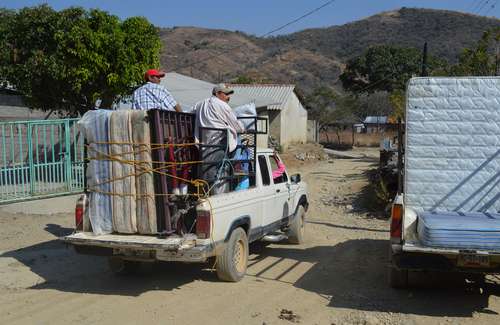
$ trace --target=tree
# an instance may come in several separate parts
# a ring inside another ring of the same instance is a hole
[[[318,123],[319,132],[325,132],[327,142],[331,142],[328,136],[328,131],[331,125],[334,125],[337,135],[339,145],[340,143],[340,132],[343,124],[355,122],[356,118],[353,112],[356,111],[357,100],[352,96],[338,94],[330,88],[326,87],[320,87],[313,91],[310,95],[306,96],[304,101],[309,111],[309,117],[317,121]]]
[[[363,55],[348,61],[345,71],[341,74],[340,79],[345,90],[352,91],[358,93],[370,93],[378,91],[382,91],[391,92],[395,90],[405,90],[407,81],[412,77],[421,73],[422,55],[420,50],[413,48],[404,48],[384,45],[369,48]],[[428,70],[432,73],[433,70],[441,69],[446,63],[431,56],[428,61]]]
[[[91,10],[75,7],[57,12],[46,5],[36,7],[25,8],[15,12],[3,10],[0,14],[8,17],[10,23],[0,23],[0,35],[6,35],[0,39],[6,46],[0,57],[0,70],[6,81],[25,95],[27,104],[31,107],[44,110],[55,110],[74,116],[93,108],[97,99],[102,99],[102,107],[109,107],[123,96],[130,94],[133,88],[143,81],[143,72],[150,68],[159,66],[159,57],[161,45],[157,29],[144,18],[134,17],[122,21],[117,17],[100,10]]]
[[[14,53],[9,47],[8,39],[11,38],[8,32],[9,27],[12,23],[15,12],[11,10],[0,8],[0,62],[6,62],[11,60],[11,57]],[[7,80],[5,77],[7,70],[4,65],[0,64],[0,87],[3,88],[7,86]]]
[[[464,49],[459,58],[459,63],[451,68],[451,74],[457,76],[483,76],[500,75],[500,27],[484,32],[481,39],[478,42],[475,48],[468,49]]]

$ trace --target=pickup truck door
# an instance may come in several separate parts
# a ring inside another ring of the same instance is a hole
[[[293,208],[291,200],[290,185],[289,178],[285,170],[283,174],[273,179],[272,180],[275,189],[274,193],[275,211],[275,221],[280,221],[285,218],[289,217],[290,214],[293,213]],[[272,155],[269,156],[269,160],[271,168],[271,175],[274,170],[278,170],[278,158]]]
[[[289,190],[287,183],[288,176],[285,174],[280,178],[279,178],[274,181],[272,179],[272,168],[277,169],[277,164],[273,157],[274,156],[266,155],[259,159],[259,162],[262,166],[264,157],[267,165],[270,186],[264,186],[267,198],[266,198],[263,205],[264,209],[263,214],[263,224],[264,232],[267,233],[276,230],[279,226],[282,219],[288,215],[289,211],[289,201],[290,197]]]
[[[275,197],[274,199],[275,190],[271,178],[270,166],[269,165],[268,156],[262,154],[258,156],[258,162],[259,164],[261,184],[260,191],[263,198],[262,205],[262,222],[261,226],[262,234],[263,235],[269,231],[268,227],[276,218]]]

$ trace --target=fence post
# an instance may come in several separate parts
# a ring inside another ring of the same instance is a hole
[[[72,178],[72,169],[71,171],[72,166],[71,151],[70,127],[70,123],[69,119],[65,119],[64,129],[65,143],[64,157],[65,173],[66,183],[68,191],[72,190],[71,182]]]
[[[34,195],[35,191],[35,181],[34,183],[35,175],[34,169],[33,152],[33,148],[32,129],[33,125],[32,124],[28,122],[27,125],[27,141],[28,159],[29,173],[30,191],[30,195]]]

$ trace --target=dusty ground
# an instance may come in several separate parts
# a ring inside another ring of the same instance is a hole
[[[295,171],[300,171],[310,187],[311,206],[308,212],[307,243],[301,246],[285,245],[272,245],[251,254],[247,277],[239,283],[220,283],[213,272],[198,265],[165,264],[159,265],[146,275],[127,277],[114,277],[108,270],[105,258],[78,255],[57,241],[57,237],[71,232],[72,216],[62,214],[47,216],[2,214],[0,221],[0,323],[7,324],[161,324],[288,324],[295,322],[312,324],[500,324],[500,302],[498,284],[489,284],[485,291],[458,285],[446,277],[428,282],[433,288],[398,291],[389,288],[386,282],[388,221],[372,217],[357,206],[360,191],[367,183],[362,172],[376,165],[376,152],[370,151],[366,159],[324,161],[313,160],[290,164]]]

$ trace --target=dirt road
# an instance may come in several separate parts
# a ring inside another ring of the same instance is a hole
[[[492,284],[484,291],[453,283],[445,277],[426,282],[441,288],[398,291],[388,288],[386,279],[388,222],[371,216],[356,205],[360,191],[368,182],[362,173],[376,164],[376,160],[368,159],[323,161],[296,166],[310,187],[311,204],[307,217],[307,243],[301,246],[285,245],[273,245],[254,251],[250,257],[248,275],[239,283],[224,283],[218,281],[214,272],[196,265],[168,264],[158,265],[147,275],[128,277],[115,277],[108,271],[106,258],[77,255],[58,241],[57,237],[72,232],[72,216],[1,215],[0,221],[0,324],[219,324],[289,324],[293,322],[310,324],[500,324],[500,302],[498,285]]]

